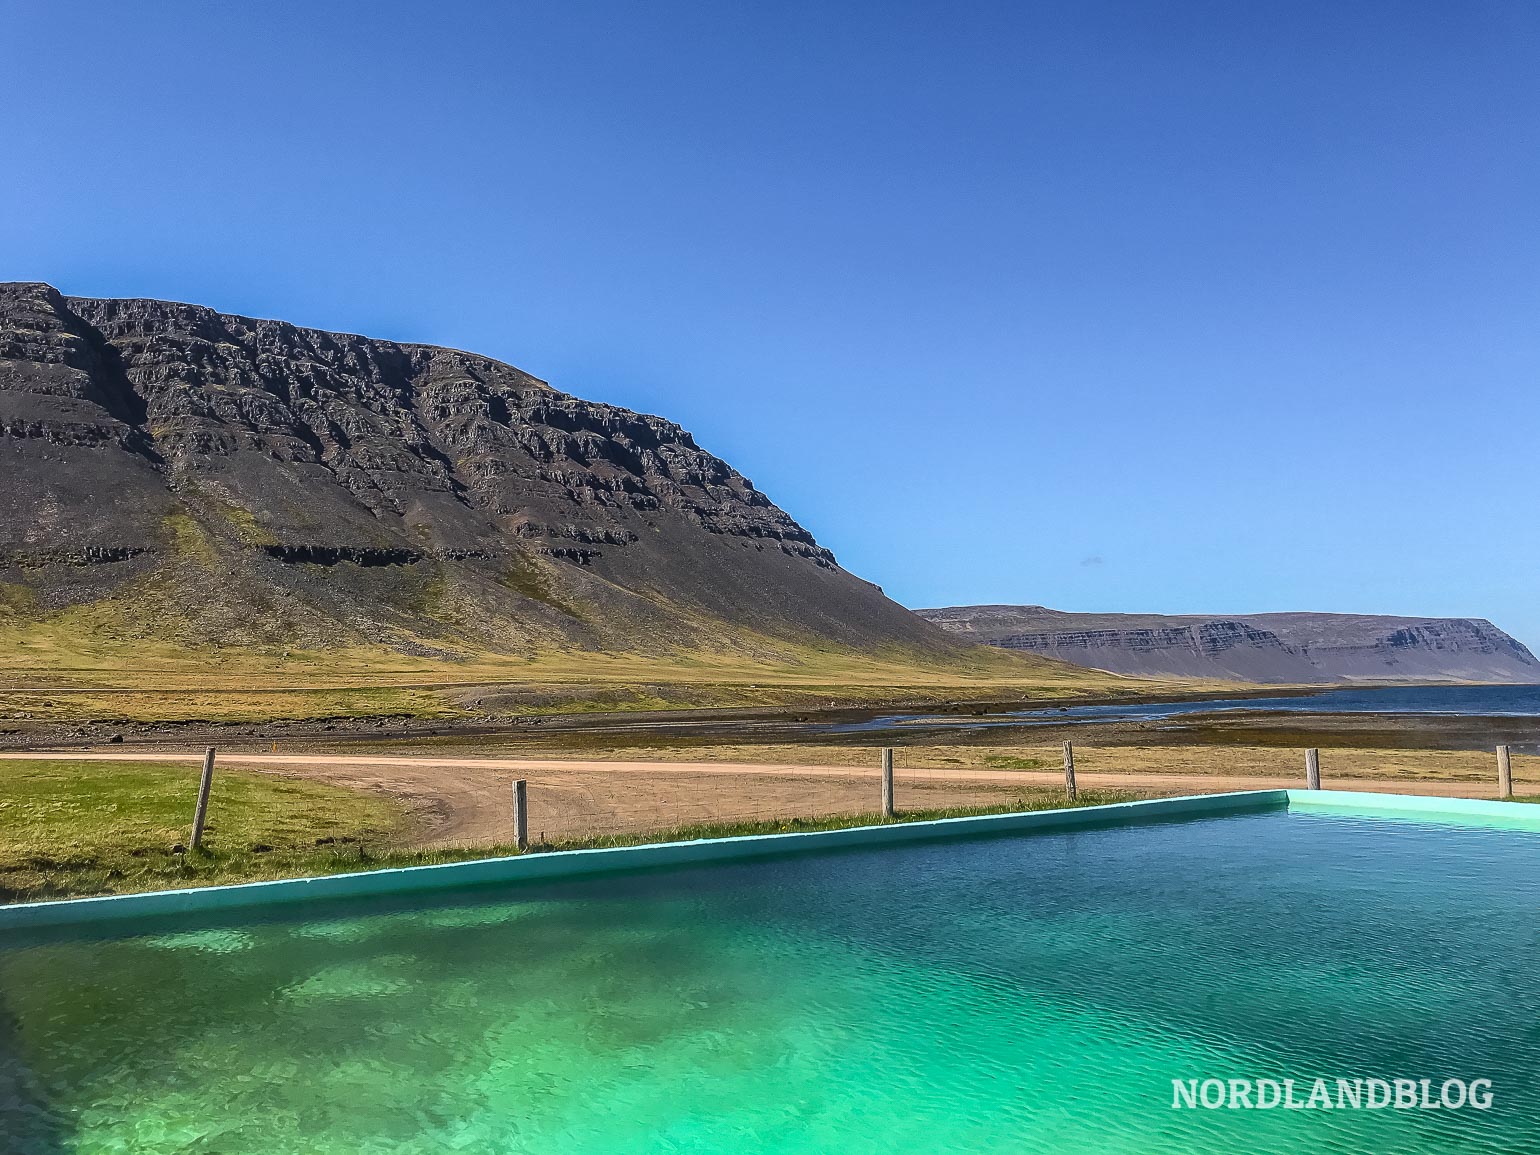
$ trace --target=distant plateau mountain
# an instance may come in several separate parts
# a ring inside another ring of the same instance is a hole
[[[1128,675],[1212,678],[1260,683],[1321,683],[1355,681],[1460,681],[1540,683],[1540,663],[1524,645],[1484,619],[1403,617],[1322,613],[1274,613],[1222,616],[1069,613],[1038,606],[986,605],[917,610],[920,615],[961,639],[1049,657],[1086,667]]]

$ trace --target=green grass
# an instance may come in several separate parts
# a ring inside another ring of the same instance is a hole
[[[176,556],[193,561],[202,567],[211,569],[217,565],[219,559],[217,548],[207,531],[197,520],[185,513],[171,513],[164,518],[162,525],[164,535],[168,538]]]
[[[588,623],[592,620],[582,607],[560,596],[549,572],[530,558],[519,553],[499,578],[500,584],[525,597],[549,606],[579,622]]]
[[[1043,770],[1051,767],[1051,762],[1044,758],[1003,755],[986,755],[983,759],[984,765],[996,769],[1021,770]]]
[[[232,502],[218,501],[214,508],[230,525],[241,542],[249,546],[278,545],[279,540],[268,527],[261,523],[251,511]]]
[[[78,690],[71,688],[42,691],[7,691],[0,694],[0,719],[19,718],[58,721],[89,719],[128,723],[172,723],[193,722],[262,723],[275,719],[317,722],[399,717],[427,720],[459,717],[464,713],[443,695],[426,690],[385,686],[310,690],[286,688],[167,692]]]
[[[1009,801],[988,806],[960,807],[903,811],[888,820],[876,813],[735,822],[696,824],[640,833],[595,837],[532,847],[535,851],[600,848],[703,839],[836,830],[866,826],[889,825],[942,819],[1087,807],[1140,800],[1152,797],[1150,792],[1105,790],[1080,792],[1073,802],[1067,801],[1061,788],[1026,788]],[[500,848],[498,853],[516,853],[510,848]]]
[[[217,769],[204,838],[205,851],[186,853],[200,770],[195,764],[73,762],[64,760],[0,763],[0,900],[15,901],[160,889],[344,871],[366,863],[372,848],[396,846],[406,829],[405,813],[393,803],[361,792],[256,773]]]
[[[356,791],[250,772],[217,770],[202,851],[186,850],[199,773],[196,764],[86,763],[61,760],[0,763],[0,901],[12,902],[149,891],[444,863],[519,853],[509,845],[443,850],[413,850],[402,847],[410,833],[405,812],[389,801]],[[996,806],[909,811],[887,821],[874,814],[695,825],[538,845],[531,852],[834,829],[899,822],[1061,808],[1067,803],[1058,789],[1031,788]],[[1125,791],[1084,791],[1073,805],[1086,806],[1134,800],[1148,794]]]
[[[710,649],[691,648],[686,639],[652,638],[653,652],[568,650],[541,645],[519,653],[489,653],[439,637],[392,636],[405,648],[393,649],[382,640],[341,644],[320,640],[301,600],[277,596],[207,620],[187,616],[187,584],[207,581],[199,560],[206,542],[198,524],[185,517],[169,519],[165,529],[190,573],[152,574],[96,601],[57,609],[39,608],[35,592],[25,585],[0,585],[0,713],[33,710],[34,702],[11,704],[15,696],[61,689],[104,691],[100,700],[60,693],[47,717],[155,722],[274,720],[346,715],[356,704],[326,697],[336,691],[369,690],[385,696],[376,709],[360,702],[363,712],[443,716],[458,686],[500,686],[535,695],[537,701],[509,712],[528,713],[697,707],[938,705],[952,701],[1045,702],[1091,693],[1117,697],[1196,689],[1199,683],[1131,680],[987,647],[939,654],[893,649],[865,651],[765,637],[722,624]],[[522,592],[555,597],[532,572],[509,577]],[[422,593],[431,601],[448,595],[429,584]],[[562,604],[556,608],[581,615],[582,607]]]

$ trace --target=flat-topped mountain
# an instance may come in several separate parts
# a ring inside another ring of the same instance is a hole
[[[1525,646],[1484,619],[1419,618],[1321,613],[1271,613],[1216,617],[1133,614],[1068,613],[1037,606],[994,605],[925,609],[916,612],[962,639],[1053,657],[1082,666],[1130,675],[1218,678],[1263,683],[1300,683],[1364,680],[1540,682],[1540,664]]]
[[[105,625],[196,643],[386,644],[415,653],[463,643],[514,653],[550,646],[656,648],[783,641],[955,651],[958,643],[838,566],[833,555],[735,469],[697,446],[689,433],[668,420],[577,399],[512,366],[466,352],[326,332],[163,301],[68,298],[44,284],[10,283],[0,293],[0,615],[73,615],[82,629]]]

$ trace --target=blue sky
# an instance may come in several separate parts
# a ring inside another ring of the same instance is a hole
[[[1534,504],[1540,401],[1540,8],[1530,3],[977,3],[77,4],[0,0],[5,161],[0,166],[0,279],[44,279],[73,294],[169,297],[322,327],[465,347],[506,359],[575,394],[669,416],[742,470],[860,573],[908,605],[1033,601],[1071,610],[1230,612],[1301,609],[1484,616],[1540,644]]]

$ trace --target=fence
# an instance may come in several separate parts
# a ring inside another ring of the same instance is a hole
[[[646,769],[581,767],[510,771],[506,825],[512,832],[514,774],[524,783],[528,840],[536,845],[607,838],[622,838],[650,833],[867,816],[880,817],[883,810],[882,774],[876,750],[868,768],[836,767],[651,764]],[[1004,807],[1028,795],[1052,788],[985,771],[961,778],[952,772],[906,768],[899,757],[893,774],[893,810],[904,813]]]
[[[880,819],[888,800],[897,818],[1062,805],[1070,788],[1062,745],[915,746],[893,749],[891,790],[884,792],[881,749],[828,746],[729,749],[730,757],[785,758],[785,762],[685,762],[293,753],[219,753],[216,766],[205,758],[124,753],[61,757],[26,774],[22,763],[0,762],[0,897],[172,885],[181,880],[285,876],[382,861],[403,850],[498,850],[518,843],[514,782],[523,781],[523,841],[530,847],[643,840]],[[1306,752],[1276,747],[1216,746],[1076,746],[1073,750],[1074,787],[1080,802],[1308,785]],[[1501,759],[1492,751],[1324,749],[1317,753],[1320,786],[1487,798],[1540,796],[1540,758],[1530,753]],[[208,855],[188,853],[200,840]]]
[[[883,751],[875,748],[812,748],[796,763],[582,761],[466,759],[399,759],[400,767],[378,764],[364,785],[405,800],[425,816],[415,840],[418,845],[468,847],[516,843],[515,782],[523,782],[523,820],[528,844],[538,846],[754,826],[883,815]],[[910,747],[891,750],[891,805],[897,816],[1060,804],[1070,791],[1065,762],[1074,765],[1074,791],[1082,802],[1258,788],[1307,786],[1307,754],[1302,750],[1259,747],[1161,747],[1075,746],[1071,759],[1062,745],[1006,748]],[[1499,798],[1496,756],[1482,751],[1382,751],[1326,749],[1317,755],[1322,786],[1360,787]],[[1540,793],[1540,756],[1511,759],[1518,793]],[[356,767],[306,767],[305,776],[360,786]]]

